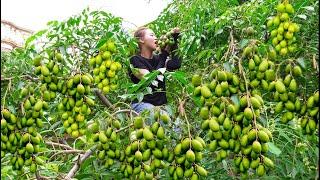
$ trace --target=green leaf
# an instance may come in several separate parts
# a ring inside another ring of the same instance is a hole
[[[29,43],[33,41],[44,34],[45,33],[47,32],[46,28],[45,30],[42,30],[36,33],[28,38],[25,43],[25,47],[26,47],[30,44]]]
[[[222,33],[223,31],[223,29],[219,29],[215,32],[215,36],[216,36]]]
[[[306,20],[307,18],[307,16],[303,14],[298,14],[300,15],[296,15],[300,18]]]
[[[140,93],[137,94],[138,103],[139,102],[141,102],[143,100],[144,94],[140,92]]]
[[[303,57],[299,57],[297,60],[297,61],[302,68],[305,69],[306,68],[305,61]]]
[[[277,156],[279,156],[281,154],[281,150],[273,143],[271,142],[269,142],[267,143],[269,147],[269,151]]]
[[[172,77],[180,82],[185,85],[189,83],[188,82],[186,78],[186,74],[184,72],[180,71],[175,71],[177,72],[173,72],[171,75]]]
[[[231,98],[232,102],[236,105],[240,105],[240,103],[239,96],[235,94],[231,96]]]
[[[249,41],[248,39],[242,39],[240,42],[240,48],[242,49],[246,46],[248,46],[246,45],[250,42]]]

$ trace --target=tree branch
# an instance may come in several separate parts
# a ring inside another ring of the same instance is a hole
[[[94,91],[99,98],[102,102],[102,103],[108,107],[113,109],[114,110],[115,109],[111,102],[104,96],[100,90],[96,89]]]
[[[82,150],[63,150],[61,151],[60,151],[54,154],[49,158],[50,160],[54,157],[60,154],[69,154],[78,153],[82,154],[86,152]]]
[[[79,169],[82,163],[88,158],[89,158],[90,155],[92,155],[92,153],[96,150],[97,146],[97,145],[94,146],[90,149],[87,151],[86,152],[82,157],[79,155],[78,154],[78,159],[77,161],[64,179],[67,180],[71,180],[71,178],[75,176],[76,173]]]
[[[67,145],[54,142],[44,142],[48,145],[61,147],[67,150],[76,150],[71,147]]]

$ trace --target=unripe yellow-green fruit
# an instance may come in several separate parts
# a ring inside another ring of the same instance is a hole
[[[189,149],[186,154],[186,159],[191,163],[193,163],[195,160],[195,156],[194,152],[190,149]]]
[[[264,143],[269,142],[269,137],[267,133],[261,130],[259,130],[258,133],[259,140]]]
[[[201,76],[197,74],[196,74],[194,75],[193,75],[192,79],[192,83],[196,88],[196,86],[200,86],[201,84]]]
[[[149,128],[144,128],[143,133],[144,140],[145,138],[147,141],[151,141],[153,138],[153,134],[150,130]]]

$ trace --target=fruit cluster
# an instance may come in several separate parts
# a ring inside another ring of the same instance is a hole
[[[274,89],[275,91],[274,96],[274,100],[278,102],[276,105],[275,109],[275,113],[279,114],[282,113],[281,122],[283,123],[287,123],[292,120],[293,120],[295,115],[294,112],[298,113],[304,109],[305,109],[304,105],[301,104],[301,101],[297,95],[298,90],[299,86],[296,80],[296,78],[300,77],[302,75],[302,71],[299,65],[293,65],[290,63],[286,65],[285,72],[287,74],[284,79],[280,78],[277,79],[274,84]]]
[[[133,126],[135,130],[131,137],[131,142],[125,149],[125,157],[120,168],[120,171],[123,172],[125,177],[133,176],[139,179],[151,179],[158,174],[158,170],[164,168],[165,161],[173,161],[173,153],[168,151],[167,144],[164,127],[156,120],[151,126],[146,126],[143,117],[139,116],[134,118]]]
[[[245,85],[241,80],[237,74],[216,69],[211,72],[211,74],[209,79],[210,83],[203,83],[201,86],[201,76],[195,74],[192,79],[192,83],[195,87],[194,93],[195,97],[201,95],[200,99],[201,103],[200,116],[203,120],[201,126],[202,129],[208,131],[207,135],[210,141],[209,146],[209,150],[216,153],[216,160],[220,161],[228,157],[229,152],[237,154],[234,157],[238,171],[246,177],[250,168],[250,163],[253,163],[251,169],[257,169],[256,172],[261,177],[265,172],[265,164],[272,164],[272,161],[266,157],[268,146],[267,144],[272,136],[270,131],[258,124],[257,121],[260,116],[260,110],[263,105],[263,100],[259,94],[252,91],[252,96],[250,92],[242,93],[246,91]],[[230,97],[243,94],[238,103],[237,103]],[[268,69],[259,65],[259,67],[253,69],[257,70],[261,67],[261,73],[264,73]],[[256,54],[254,58],[258,62],[260,59]],[[246,52],[245,56],[249,55],[250,52]],[[268,62],[264,62],[264,63],[268,67]]]
[[[274,81],[276,77],[275,69],[275,65],[273,61],[272,61],[267,58],[261,58],[259,54],[256,52],[250,52],[250,49],[256,49],[251,47],[256,45],[249,45],[244,49],[243,53],[248,60],[249,58],[248,65],[247,67],[246,65],[246,69],[248,69],[248,77],[250,81],[249,84],[250,86],[253,90],[259,88],[257,87],[262,87],[263,90],[268,91],[266,92],[271,91],[274,87]],[[273,56],[275,55],[270,55],[273,53],[271,52],[270,51],[269,56]]]
[[[182,179],[183,177],[188,178],[195,179],[199,179],[199,175],[205,177],[207,176],[207,171],[201,166],[199,164],[203,157],[203,153],[202,152],[206,146],[205,142],[204,141],[201,137],[197,136],[198,137],[194,138],[189,137],[185,138],[179,143],[175,146],[174,151],[174,161],[169,167],[169,172],[170,176],[174,179]]]
[[[98,149],[97,155],[98,159],[102,161],[106,168],[108,168],[113,165],[115,160],[120,160],[125,158],[124,154],[120,149],[120,144],[116,144],[120,142],[120,136],[117,130],[121,128],[121,124],[119,120],[112,120],[111,119],[112,123],[108,123],[108,127],[105,131],[103,130],[100,131],[95,133],[93,137],[93,141],[98,143],[97,149]]]
[[[116,52],[116,48],[115,44],[111,41],[109,41],[100,47],[99,52],[96,56],[91,58],[89,61],[90,66],[93,68],[93,72],[94,82],[101,91],[105,94],[109,93],[111,91],[116,90],[118,86],[117,82],[118,80],[118,76],[116,75],[117,71],[121,70],[122,66],[121,63],[115,61],[111,59],[113,54]]]
[[[36,156],[37,153],[40,152],[40,144],[42,140],[42,136],[37,132],[37,127],[42,126],[42,121],[37,119],[37,124],[31,114],[35,114],[39,115],[39,111],[42,111],[42,104],[41,100],[36,101],[38,102],[32,101],[33,111],[37,113],[29,114],[21,119],[7,109],[2,109],[1,112],[2,117],[1,122],[1,159],[8,153],[12,153],[10,155],[11,157],[10,162],[12,166],[13,170],[18,170],[19,173],[23,173],[24,169],[22,168],[28,166],[30,167],[30,172],[34,173],[37,169],[37,165],[43,165],[43,160]]]
[[[302,115],[304,115],[300,120],[300,125],[302,129],[303,134],[312,135],[314,134],[319,125],[318,123],[319,115],[319,106],[318,108],[319,100],[319,91],[317,91],[307,99],[305,110],[301,112]],[[306,110],[307,109],[308,107],[308,110]]]
[[[56,96],[56,92],[59,91],[61,92],[63,88],[63,83],[64,82],[59,79],[62,74],[62,66],[61,62],[63,61],[63,57],[60,53],[56,52],[57,53],[51,53],[49,56],[49,60],[45,63],[42,56],[36,56],[33,61],[33,63],[35,67],[35,74],[38,75],[42,83],[40,88],[44,100],[48,102],[53,100]]]
[[[172,30],[168,32],[164,32],[163,35],[161,35],[157,43],[160,48],[160,49],[164,49],[165,47],[169,45],[170,46],[174,45],[174,39],[172,35],[174,34],[173,30]]]
[[[64,89],[61,93],[65,96],[62,100],[58,105],[58,111],[60,112],[61,118],[63,122],[63,126],[68,134],[75,138],[85,134],[87,126],[87,117],[91,114],[92,110],[91,109],[95,104],[94,100],[89,97],[90,92],[93,79],[91,75],[87,73],[83,74],[78,73],[68,79],[63,85]]]
[[[299,32],[300,28],[298,24],[295,23],[290,20],[290,15],[294,14],[294,9],[291,4],[287,1],[283,1],[285,2],[278,4],[276,8],[277,10],[277,14],[276,16],[271,18],[267,23],[267,27],[268,27],[270,31],[270,35],[272,43],[275,48],[275,49],[281,56],[285,56],[290,52],[295,52],[297,48],[295,33]]]

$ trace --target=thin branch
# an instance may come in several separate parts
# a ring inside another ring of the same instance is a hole
[[[124,110],[119,110],[113,113],[112,116],[113,116],[117,114],[125,112],[126,113],[131,113],[131,112],[135,114],[137,116],[140,114],[135,111],[130,109],[122,109]]]
[[[54,154],[49,158],[50,160],[54,157],[60,154],[69,154],[78,153],[82,154],[86,152],[82,150],[63,150],[61,151],[60,151]]]
[[[88,158],[89,158],[96,149],[97,147],[97,145],[94,146],[90,149],[87,151],[86,152],[81,158],[79,154],[78,156],[78,160],[77,161],[67,175],[67,176],[64,177],[65,180],[70,180],[74,177],[76,173],[79,169],[82,163]]]
[[[48,145],[61,147],[67,150],[76,150],[71,147],[67,145],[54,142],[44,142]]]
[[[113,109],[114,111],[114,107],[110,101],[104,96],[100,90],[96,89],[94,91],[99,98],[102,102],[102,103],[108,107]]]

